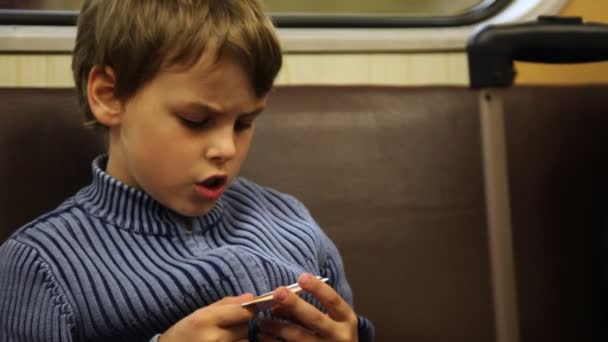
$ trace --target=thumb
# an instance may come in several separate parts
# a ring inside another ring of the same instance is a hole
[[[246,293],[239,296],[224,297],[224,298],[214,304],[221,304],[219,305],[230,304],[241,304],[249,301],[253,299],[254,298],[253,294],[249,293]]]

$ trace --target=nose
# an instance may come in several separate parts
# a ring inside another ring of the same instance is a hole
[[[231,125],[226,125],[223,127],[219,128],[210,134],[207,146],[205,152],[205,157],[209,160],[218,163],[225,163],[234,157],[236,153],[236,148],[235,133]]]

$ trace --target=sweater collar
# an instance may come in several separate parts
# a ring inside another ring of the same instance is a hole
[[[120,228],[144,234],[163,235],[175,235],[185,232],[184,217],[163,205],[144,192],[123,183],[105,172],[108,156],[102,155],[94,160],[92,164],[93,178],[92,184],[82,190],[76,197],[77,202],[93,215]],[[222,198],[220,199],[209,214],[192,218],[192,231],[195,232],[212,227],[219,221],[223,214]]]

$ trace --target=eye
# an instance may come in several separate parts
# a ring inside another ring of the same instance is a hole
[[[251,128],[253,124],[253,120],[249,121],[240,120],[235,122],[235,131],[240,132]]]
[[[179,119],[182,124],[188,128],[193,129],[200,129],[204,128],[209,125],[209,121],[208,119],[200,120],[195,121],[186,119],[180,116]]]

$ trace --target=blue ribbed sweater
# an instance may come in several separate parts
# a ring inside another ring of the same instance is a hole
[[[242,179],[234,182],[209,214],[193,219],[191,231],[183,228],[181,218],[144,193],[121,183],[103,171],[106,159],[102,156],[93,162],[93,182],[54,210],[21,228],[0,246],[0,341],[146,341],[197,309],[223,298],[248,292],[260,294],[294,282],[303,271],[329,278],[330,285],[352,304],[352,296],[337,249],[317,225],[302,204],[292,197]],[[359,341],[372,340],[373,326],[365,318],[359,317]],[[250,335],[255,339],[255,325],[252,321]]]

